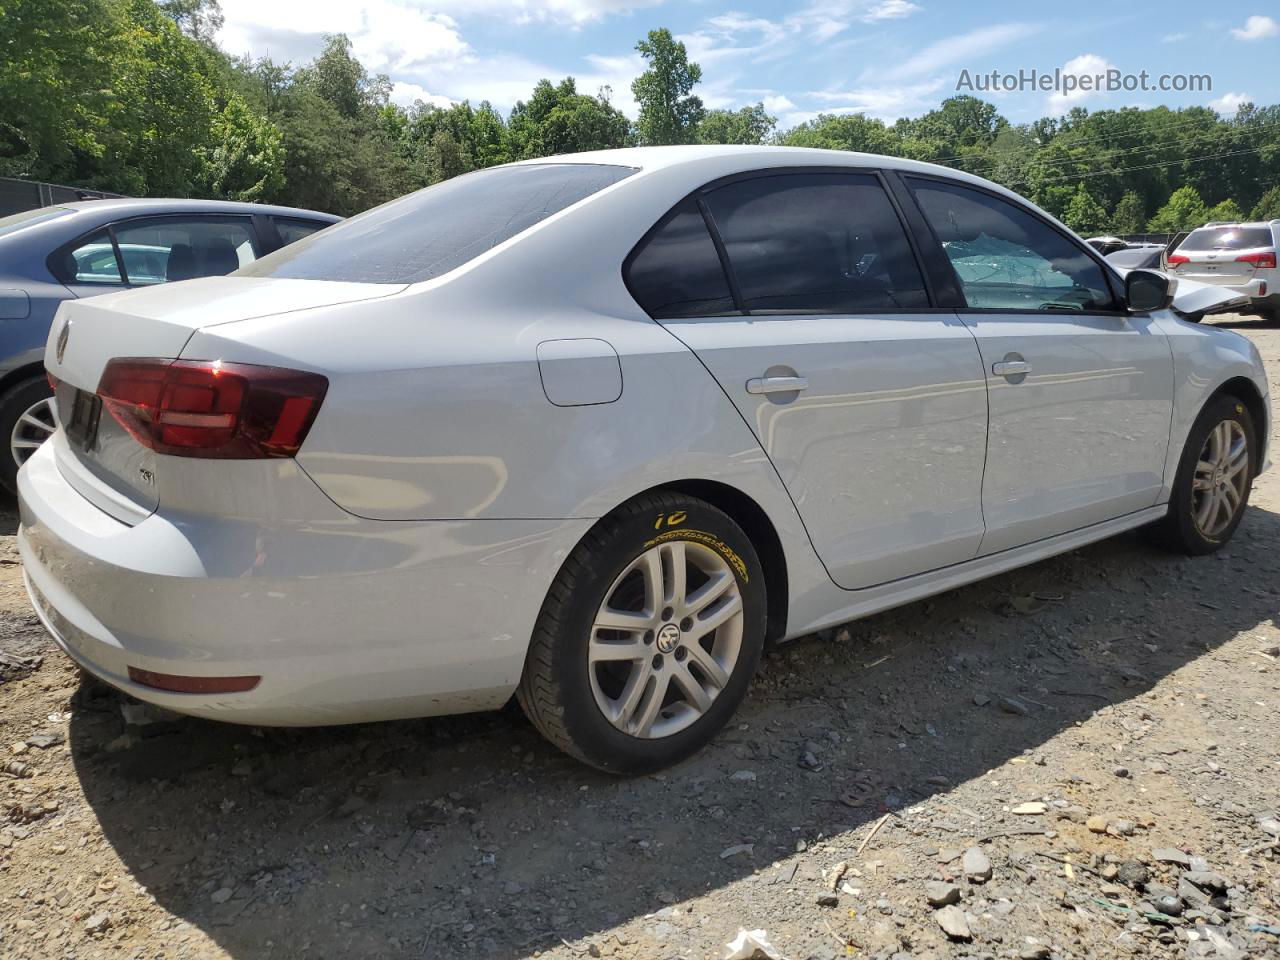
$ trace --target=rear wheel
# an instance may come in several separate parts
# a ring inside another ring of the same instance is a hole
[[[673,764],[704,746],[727,721],[744,697],[759,661],[765,632],[766,600],[763,573],[750,539],[727,515],[703,501],[677,494],[649,494],[636,499],[598,523],[569,556],[551,588],[536,625],[517,697],[533,724],[557,747],[600,770],[627,775],[644,773]]]
[[[16,493],[16,474],[20,467],[56,429],[51,389],[44,377],[34,377],[20,382],[0,397],[0,436],[5,442],[4,450],[0,454],[0,487]]]
[[[1222,396],[1210,401],[1192,427],[1180,461],[1166,517],[1149,529],[1154,539],[1166,548],[1193,555],[1204,555],[1218,550],[1230,540],[1243,516],[1252,484],[1255,453],[1255,436],[1252,420],[1244,404],[1234,397]]]

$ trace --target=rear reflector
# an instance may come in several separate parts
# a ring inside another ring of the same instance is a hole
[[[1274,269],[1277,265],[1277,255],[1273,250],[1268,252],[1245,254],[1236,258],[1236,262],[1242,262],[1251,264],[1258,268]]]
[[[204,694],[215,693],[233,693],[244,692],[254,689],[261,680],[261,676],[203,677],[182,676],[158,673],[129,666],[128,671],[129,678],[136,683],[152,688],[171,692]]]
[[[328,379],[318,374],[273,367],[231,363],[143,358],[116,358],[107,363],[97,391],[110,415],[143,445],[163,454],[200,458],[249,459],[294,456],[303,443],[327,390]]]

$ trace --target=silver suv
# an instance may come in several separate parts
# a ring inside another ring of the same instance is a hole
[[[1250,298],[1250,305],[1240,312],[1259,315],[1273,322],[1280,320],[1280,271],[1277,267],[1277,252],[1280,248],[1280,219],[1267,222],[1234,223],[1212,222],[1191,232],[1167,259],[1169,272],[1175,276],[1211,284],[1226,286]]]

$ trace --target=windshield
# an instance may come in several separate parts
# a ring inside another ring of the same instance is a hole
[[[1240,250],[1273,245],[1271,231],[1264,227],[1247,227],[1226,226],[1198,229],[1192,232],[1183,243],[1179,249],[1191,251]]]
[[[20,212],[0,219],[0,238],[25,227],[60,217],[71,212],[69,209],[60,207],[44,207]]]
[[[396,284],[421,282],[445,274],[561,210],[633,174],[636,168],[611,165],[553,163],[492,168],[457,177],[378,207],[305,238],[237,271],[236,276],[247,276]]]

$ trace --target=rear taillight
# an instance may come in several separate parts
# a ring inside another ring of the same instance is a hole
[[[1277,267],[1277,256],[1275,251],[1258,253],[1246,254],[1236,257],[1236,262],[1250,263],[1257,268],[1266,268],[1273,269]]]
[[[1175,254],[1168,256],[1167,261],[1168,266],[1172,267],[1189,262],[1189,258],[1183,255],[1178,254]]]
[[[116,358],[107,363],[97,391],[110,415],[140,443],[162,454],[202,458],[241,459],[292,457],[300,448],[324,398],[329,383],[323,375],[281,368],[233,363],[142,358]]]

